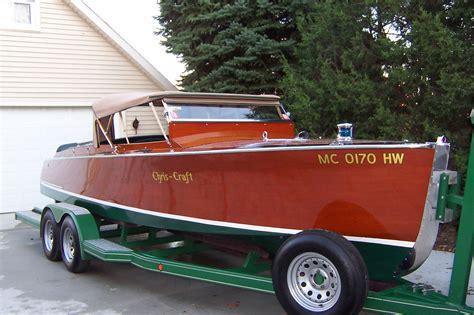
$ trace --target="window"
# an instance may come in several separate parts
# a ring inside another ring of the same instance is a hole
[[[39,30],[39,16],[40,0],[0,0],[0,27],[10,29]]]
[[[277,106],[264,106],[242,105],[238,106],[226,105],[200,105],[190,104],[174,105],[168,105],[169,112],[166,115],[171,115],[170,120],[197,120],[220,121],[272,121],[285,119],[280,114]]]
[[[28,24],[32,24],[31,11],[31,3],[15,2],[13,3],[14,7],[14,21],[15,23]]]

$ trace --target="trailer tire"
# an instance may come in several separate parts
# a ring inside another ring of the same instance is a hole
[[[61,253],[62,259],[66,267],[70,272],[77,273],[81,273],[87,270],[90,264],[90,260],[86,260],[82,259],[81,254],[81,247],[80,240],[76,226],[72,218],[68,214],[64,219],[61,225],[60,238],[60,243]]]
[[[40,234],[42,241],[43,252],[48,259],[52,261],[57,261],[61,260],[60,245],[60,226],[56,222],[53,214],[51,210],[47,209],[42,216],[41,221],[40,230]]]
[[[321,230],[304,231],[293,236],[284,242],[277,252],[272,267],[272,278],[276,296],[283,308],[290,314],[322,314],[326,315],[341,314],[358,314],[362,308],[367,296],[368,284],[368,278],[366,266],[359,252],[350,242],[340,235],[329,231]]]

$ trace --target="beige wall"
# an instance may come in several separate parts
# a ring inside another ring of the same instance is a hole
[[[157,90],[157,86],[137,67],[66,4],[60,0],[41,0],[40,5],[40,26],[39,31],[0,29],[0,106],[35,105],[64,106],[85,105],[106,94],[140,90]]]
[[[126,122],[126,128],[128,136],[143,135],[159,135],[163,134],[150,107],[148,106],[138,106],[125,111],[124,118]],[[163,115],[163,107],[159,106],[155,106],[156,112],[159,117],[166,134],[168,134],[168,124]],[[138,130],[133,129],[133,122],[136,117],[139,122]]]
[[[90,108],[91,102],[107,94],[134,91],[152,91],[161,90],[158,84],[150,78],[117,48],[112,44],[62,0],[40,0],[40,27],[32,30],[16,29],[5,22],[9,0],[0,0],[0,213],[30,209],[35,206],[41,207],[52,201],[39,194],[39,182],[42,165],[44,160],[53,156],[56,149],[60,144],[92,140],[92,112]],[[148,125],[144,121],[142,127]]]

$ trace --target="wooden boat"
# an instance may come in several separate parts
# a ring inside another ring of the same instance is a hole
[[[150,226],[168,230],[236,238],[256,245],[274,256],[290,236],[309,230],[327,230],[342,235],[356,247],[367,267],[370,279],[386,281],[413,271],[427,258],[433,246],[438,228],[434,215],[437,199],[437,172],[446,170],[450,146],[441,139],[435,143],[412,143],[404,141],[366,141],[353,139],[351,125],[341,124],[337,139],[309,140],[302,133],[295,137],[293,123],[281,105],[277,96],[167,92],[152,93],[133,93],[107,96],[92,105],[95,116],[93,142],[61,145],[54,158],[45,161],[41,178],[41,192],[58,201],[74,204],[88,209],[95,215],[111,221]],[[296,270],[305,264],[300,260],[292,265]]]

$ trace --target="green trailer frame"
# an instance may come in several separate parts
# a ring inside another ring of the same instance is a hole
[[[55,219],[58,223],[68,214],[73,220],[78,230],[82,259],[91,259],[95,258],[108,262],[130,263],[143,269],[264,292],[274,293],[272,281],[270,274],[271,262],[260,257],[256,251],[249,250],[238,266],[227,267],[206,265],[194,262],[182,261],[179,257],[215,250],[213,246],[197,241],[190,237],[168,234],[155,228],[132,226],[125,224],[111,224],[93,216],[87,209],[63,203],[56,203],[47,206],[53,213]],[[447,216],[447,209],[461,209],[458,236],[448,297],[436,292],[431,287],[400,280],[397,285],[380,291],[369,291],[364,310],[378,313],[417,314],[474,314],[474,309],[466,306],[467,291],[473,255],[474,239],[474,132],[473,129],[464,196],[460,195],[460,183],[449,186],[449,173],[442,174],[440,178],[438,204],[436,216],[442,223]],[[34,210],[16,213],[16,219],[40,229],[42,209],[36,208]],[[469,116],[474,127],[474,109]]]

